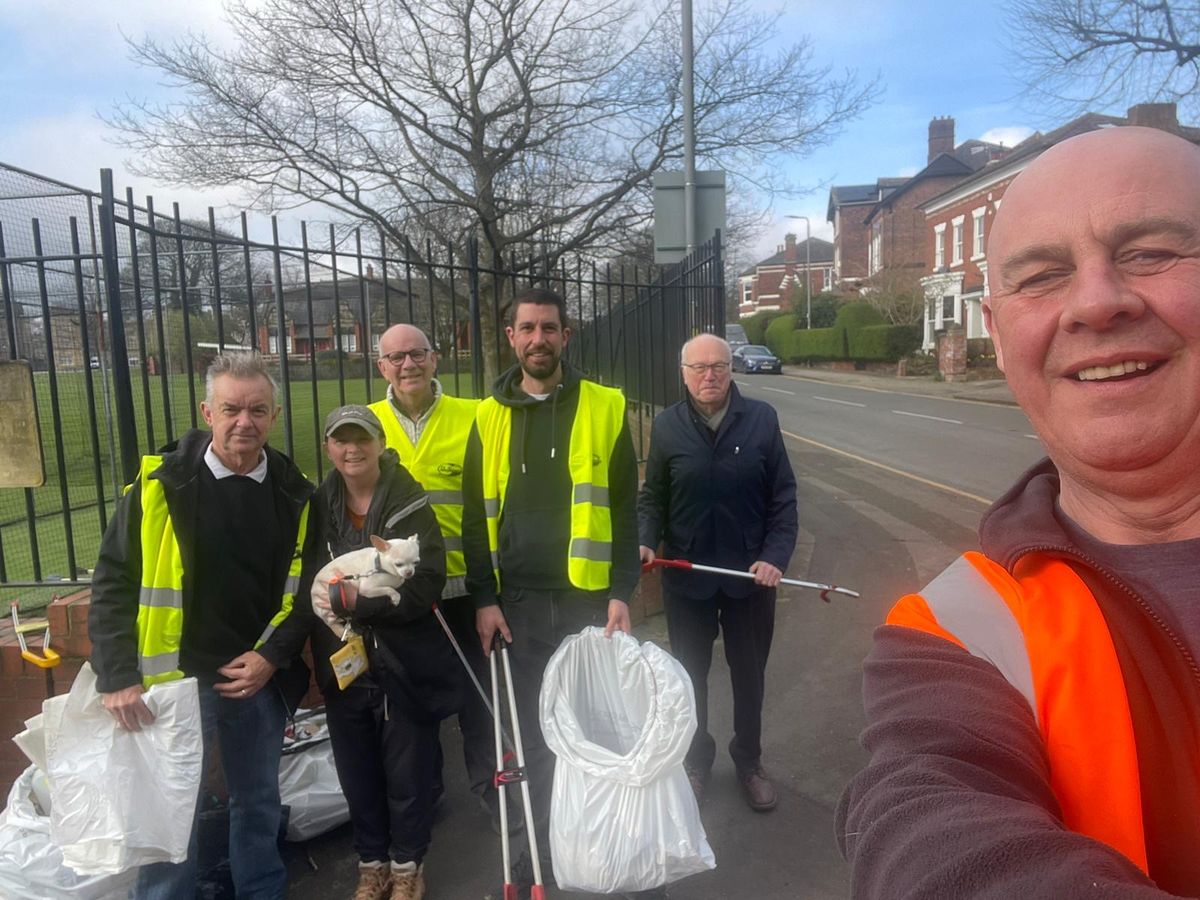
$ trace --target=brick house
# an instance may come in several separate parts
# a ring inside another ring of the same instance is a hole
[[[855,292],[868,276],[870,230],[865,221],[874,206],[909,180],[901,177],[879,178],[874,184],[835,186],[831,188],[826,219],[834,228],[833,282],[837,289]]]
[[[1019,173],[1044,150],[1066,139],[1103,128],[1131,125],[1157,127],[1177,133],[1196,143],[1200,143],[1200,128],[1179,126],[1174,103],[1150,103],[1131,107],[1125,117],[1088,113],[1046,134],[1036,133],[1015,147],[1006,155],[920,204],[925,218],[924,231],[927,264],[921,283],[927,300],[923,346],[927,351],[935,348],[938,334],[951,326],[962,326],[963,338],[989,338],[982,316],[982,302],[987,293],[986,242],[989,222],[1000,206],[1006,188]]]
[[[868,277],[873,280],[888,277],[894,280],[915,282],[928,268],[931,261],[927,254],[924,202],[944,192],[996,159],[1002,158],[1008,151],[1000,145],[973,140],[954,147],[954,120],[947,116],[930,121],[928,136],[928,161],[924,168],[878,202],[863,221],[869,230]]]
[[[955,120],[951,117],[936,117],[928,124],[927,165],[913,176],[906,178],[881,178],[873,185],[834,186],[831,190],[827,218],[835,227],[835,283],[839,289],[855,292],[884,277],[908,278],[914,282],[927,269],[924,215],[919,206],[925,202],[1009,151],[1001,145],[971,139],[955,146]]]
[[[834,244],[814,237],[797,244],[797,235],[789,233],[775,254],[746,269],[738,277],[739,317],[743,318],[763,310],[780,311],[803,310],[806,295],[805,282],[807,277],[809,293],[815,294],[832,289],[834,281]]]

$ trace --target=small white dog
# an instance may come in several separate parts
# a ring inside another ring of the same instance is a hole
[[[345,624],[331,609],[328,592],[329,582],[339,575],[342,579],[354,581],[358,596],[373,597],[388,596],[394,606],[399,604],[401,596],[397,589],[414,574],[419,558],[419,537],[415,534],[407,538],[385,540],[375,535],[370,536],[371,546],[343,554],[333,559],[318,572],[314,580],[311,594],[314,611],[328,627],[340,636]]]

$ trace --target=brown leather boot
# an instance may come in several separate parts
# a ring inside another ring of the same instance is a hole
[[[423,875],[423,865],[418,865],[410,871],[405,867],[398,867],[394,865],[391,872],[392,880],[392,891],[389,900],[422,900],[425,894],[425,883]]]
[[[353,900],[389,900],[392,887],[390,864],[386,862],[374,865],[359,863],[359,880]]]
[[[752,768],[738,769],[737,776],[749,807],[757,812],[766,812],[774,809],[777,804],[777,795],[773,786],[767,778],[761,766],[757,765]]]

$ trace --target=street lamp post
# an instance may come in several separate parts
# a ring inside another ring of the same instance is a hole
[[[800,215],[787,215],[786,218],[793,219],[802,219],[806,226],[806,238],[805,242],[806,256],[805,283],[806,305],[806,328],[812,329],[811,316],[811,224],[808,216]]]

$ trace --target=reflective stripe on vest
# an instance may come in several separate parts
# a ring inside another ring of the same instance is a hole
[[[1051,787],[1061,807],[1066,828],[1101,841],[1122,853],[1145,872],[1147,866],[1137,754],[1131,715],[1121,670],[1105,619],[1089,589],[1066,562],[1043,554],[1031,553],[1020,559],[1012,575],[982,554],[971,552],[956,560],[920,593],[902,597],[888,615],[887,624],[917,629],[957,644],[972,655],[991,663],[1030,705],[1049,759]]]
[[[384,427],[387,445],[397,452],[403,464],[426,491],[445,540],[447,578],[465,576],[466,568],[461,539],[462,523],[462,463],[478,401],[441,395],[415,447],[398,420],[398,412],[389,400],[385,399],[369,405]]]
[[[140,535],[142,566],[138,611],[136,620],[139,670],[145,687],[183,677],[179,662],[183,623],[183,561],[161,481],[150,477],[162,464],[162,456],[144,456],[142,460],[139,478],[141,497],[141,524]],[[307,529],[309,506],[307,502],[301,512],[296,543],[281,597],[281,605],[256,642],[255,648],[260,647],[291,612],[301,573],[303,548]]]
[[[568,462],[572,485],[571,526],[567,565],[570,583],[581,590],[602,590],[609,587],[612,553],[612,523],[609,505],[609,469],[614,449],[625,420],[625,400],[620,391],[584,380],[580,382],[579,400],[569,439]],[[483,502],[494,574],[499,587],[499,526],[509,475],[512,410],[491,397],[479,404],[476,419],[482,447]]]

